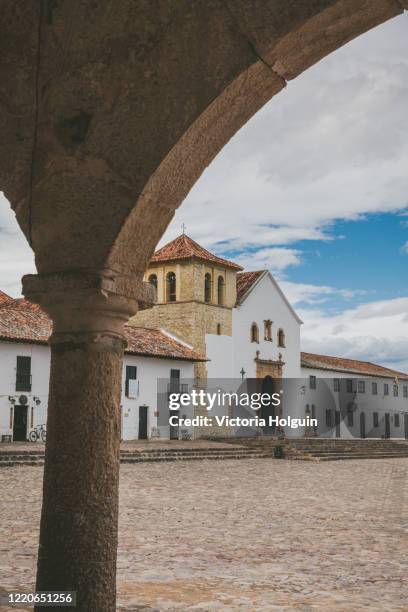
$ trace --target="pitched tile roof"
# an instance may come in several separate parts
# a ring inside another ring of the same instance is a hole
[[[130,325],[125,325],[125,332],[128,343],[126,353],[154,357],[161,357],[175,359],[194,361],[206,361],[206,358],[201,356],[190,348],[160,330],[140,327],[134,327]]]
[[[24,298],[9,298],[9,300],[2,303],[0,301],[0,308],[4,307],[11,308],[18,310],[30,310],[34,312],[41,312],[41,307],[37,304],[32,303]]]
[[[46,344],[52,329],[51,321],[45,313],[41,311],[36,311],[29,308],[22,308],[20,304],[17,308],[13,306],[13,300],[11,307],[6,304],[0,308],[0,339],[20,342],[24,342]]]
[[[301,355],[301,366],[310,368],[336,371],[358,375],[373,376],[408,380],[408,374],[404,373],[369,362],[357,360],[302,352]]]
[[[46,344],[52,331],[52,323],[49,317],[37,306],[23,299],[12,300],[7,304],[0,306],[0,341],[25,342],[37,344]],[[126,353],[136,355],[190,361],[206,361],[203,357],[184,344],[169,336],[165,333],[157,329],[137,328],[126,324],[125,333],[128,345]]]
[[[150,263],[169,262],[192,259],[194,257],[201,260],[217,264],[237,270],[242,270],[243,268],[237,264],[229,260],[217,256],[209,252],[188,236],[184,233],[155,252]]]
[[[0,289],[0,305],[2,305],[8,302],[13,299],[14,298],[12,298],[2,291]]]
[[[243,298],[246,294],[263,274],[265,273],[265,270],[257,270],[259,271],[245,272],[239,272],[236,277],[237,283],[237,303],[240,303]]]

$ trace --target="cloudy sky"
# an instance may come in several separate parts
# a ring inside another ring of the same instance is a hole
[[[304,350],[371,360],[408,371],[408,161],[407,115],[408,101],[408,17],[405,13],[345,46],[300,76],[266,106],[232,139],[202,176],[178,211],[162,242],[175,238],[184,222],[188,234],[211,250],[240,262],[248,269],[270,268],[303,320],[302,345]],[[20,275],[34,270],[32,255],[5,201],[0,201],[0,266],[1,288],[14,295],[20,294]]]

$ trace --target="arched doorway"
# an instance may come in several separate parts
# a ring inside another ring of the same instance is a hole
[[[260,418],[264,419],[266,423],[263,430],[264,435],[275,435],[277,429],[276,424],[270,423],[270,418],[276,418],[276,411],[275,406],[269,405],[267,406],[262,406],[260,410]],[[271,395],[275,392],[275,380],[270,376],[268,375],[263,378],[261,388],[261,393]]]

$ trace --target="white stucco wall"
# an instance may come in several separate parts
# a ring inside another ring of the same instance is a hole
[[[259,358],[277,360],[281,353],[284,364],[283,369],[283,377],[300,377],[300,328],[301,324],[269,275],[259,281],[242,304],[233,310],[233,365],[234,375],[238,377],[242,366],[246,372],[246,377],[251,378],[256,377],[256,366],[255,361],[256,351],[260,351]],[[272,320],[272,342],[264,340],[264,320]],[[251,342],[251,326],[255,322],[259,327],[259,343]],[[279,347],[277,337],[279,328],[283,328],[285,335],[285,347]]]
[[[206,353],[209,360],[207,363],[207,375],[209,379],[224,379],[237,378],[240,376],[239,372],[234,372],[233,365],[233,338],[229,336],[207,334],[205,337],[206,349]]]
[[[157,383],[158,379],[170,379],[170,369],[176,369],[180,370],[181,383],[187,381],[192,382],[194,375],[194,366],[192,362],[167,359],[161,359],[135,356],[126,354],[124,358],[124,365],[122,375],[122,396],[121,400],[122,410],[122,439],[129,440],[138,438],[139,425],[139,406],[148,406],[148,435],[150,438],[152,427],[158,426],[156,413],[158,409],[157,402]],[[139,394],[138,398],[128,398],[125,394],[125,379],[126,365],[136,366]],[[169,427],[160,427],[160,436],[165,438],[169,436]]]
[[[349,373],[339,372],[329,370],[301,367],[304,387],[304,394],[300,394],[300,413],[305,414],[306,405],[315,406],[316,414],[324,429],[326,417],[326,409],[339,410],[341,400],[343,405],[353,402],[356,407],[353,413],[353,426],[348,425],[346,420],[340,419],[340,436],[348,438],[360,436],[360,414],[364,411],[366,437],[373,437],[380,438],[385,432],[385,413],[390,414],[390,438],[405,437],[404,415],[408,413],[408,399],[403,396],[403,387],[408,385],[408,381],[399,381],[399,390],[398,397],[393,397],[393,388],[394,380],[390,378],[372,377],[365,376],[357,377]],[[353,394],[345,392],[343,384],[341,388],[341,393],[333,391],[333,382],[336,378],[341,380],[354,378],[354,389],[357,390],[357,380],[365,380],[365,393],[357,393]],[[317,376],[317,390],[310,389],[309,376]],[[371,382],[376,382],[378,387],[378,395],[372,395]],[[373,412],[378,412],[378,427],[373,426]],[[327,432],[327,437],[336,437],[336,429],[334,425],[331,430]],[[384,396],[384,383],[389,384],[389,396]],[[395,423],[395,413],[399,413],[399,427]]]
[[[9,396],[15,398],[15,404],[19,404],[19,397],[23,395],[27,397],[28,416],[27,433],[31,425],[35,426],[46,423],[46,416],[48,400],[48,394],[50,359],[49,347],[25,343],[0,342],[0,435],[12,435],[13,405],[9,400]],[[16,368],[17,356],[31,356],[32,392],[16,391]],[[35,397],[41,401],[38,405],[33,399]]]

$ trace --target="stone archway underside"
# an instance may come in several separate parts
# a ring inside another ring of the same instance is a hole
[[[48,311],[54,322],[47,445],[37,588],[52,590],[78,586],[80,610],[114,610],[117,531],[117,503],[120,378],[123,322],[150,299],[140,282],[147,262],[177,207],[214,156],[246,121],[293,78],[341,45],[408,8],[408,0],[157,0],[83,0],[77,3],[70,0],[0,0],[0,130],[0,186],[16,213],[19,224],[34,249],[39,275],[25,279],[24,292]]]

